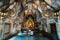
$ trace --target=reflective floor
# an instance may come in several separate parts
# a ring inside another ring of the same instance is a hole
[[[21,37],[17,36],[10,39],[11,40],[48,40],[50,39],[43,37],[39,37],[29,36],[25,36]]]
[[[18,35],[9,39],[10,40],[57,40],[57,39],[56,35],[50,34],[52,35],[47,34],[46,36],[40,36],[38,33],[37,35],[39,36],[34,35],[30,36],[32,35]],[[22,34],[22,33],[21,32],[21,34]]]

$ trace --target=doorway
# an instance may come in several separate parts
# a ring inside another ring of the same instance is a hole
[[[57,34],[55,33],[57,33],[56,29],[57,31],[56,26],[56,24],[55,23],[51,23],[50,25],[51,29],[51,33]]]
[[[54,37],[58,40],[57,30],[56,25],[56,23],[52,23],[50,24],[51,30],[51,34],[55,35],[52,37]]]

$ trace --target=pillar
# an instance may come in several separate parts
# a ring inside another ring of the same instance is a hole
[[[50,25],[48,20],[49,20],[47,17],[47,32],[50,33],[51,33],[51,30]]]
[[[14,28],[13,26],[13,22],[11,22],[11,28],[10,32],[12,33]]]
[[[60,15],[58,18],[58,22],[56,23],[57,29],[58,38],[60,39]]]
[[[17,30],[20,32],[21,32],[21,24],[18,24]]]

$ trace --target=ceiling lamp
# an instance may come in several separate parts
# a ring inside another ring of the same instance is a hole
[[[50,15],[47,13],[46,12],[45,17],[48,17]]]
[[[23,4],[26,4],[27,0],[23,0]]]
[[[32,10],[29,10],[28,13],[31,14],[33,13]]]
[[[2,19],[5,17],[0,17]]]
[[[57,15],[57,13],[54,13],[54,15]]]
[[[58,12],[53,14],[55,18],[57,18],[59,14]]]
[[[14,1],[15,0],[10,0],[9,4],[10,3],[11,5]]]
[[[29,13],[28,12],[28,10],[25,10],[25,14]]]
[[[12,17],[16,15],[13,13],[8,14],[8,12],[2,13],[4,12],[0,12],[0,16],[1,20],[3,18],[8,18],[9,16]]]
[[[52,0],[45,0],[48,4],[51,4],[52,2]],[[53,0],[54,1],[56,0]]]
[[[0,12],[0,16],[2,20],[2,18],[7,18],[8,17],[8,13],[4,12],[6,13]]]
[[[45,7],[44,7],[43,11],[44,9],[45,11],[49,8]]]
[[[36,9],[38,8],[37,4],[33,3],[32,6],[35,10]]]
[[[11,13],[10,16],[13,17],[16,15],[13,13]]]
[[[50,9],[50,6],[47,5],[47,8]]]
[[[39,0],[37,0],[36,3],[38,6],[40,2],[39,1]]]
[[[4,15],[8,15],[8,13],[4,13]]]
[[[41,2],[42,5],[45,5],[45,2]]]
[[[28,15],[28,14],[32,14],[34,12],[31,10],[25,10],[25,14]]]

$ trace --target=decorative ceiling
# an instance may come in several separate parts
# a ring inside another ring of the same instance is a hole
[[[13,13],[14,18],[13,16],[13,18],[16,19],[18,15],[18,14],[26,12],[24,13],[28,14],[26,13],[30,14],[26,11],[30,10],[28,11],[31,12],[33,11],[35,14],[37,9],[38,10],[41,16],[42,14],[42,17],[48,17],[49,15],[49,18],[52,18],[56,15],[54,14],[58,15],[57,11],[58,13],[60,9],[60,2],[59,4],[60,1],[58,0],[48,0],[50,1],[46,0],[12,0],[14,1],[10,0],[0,0],[0,5],[1,3],[0,8],[0,12],[5,13],[3,12],[8,12],[9,15]],[[10,16],[12,17],[12,15]],[[1,14],[0,13],[0,15],[1,15]]]

